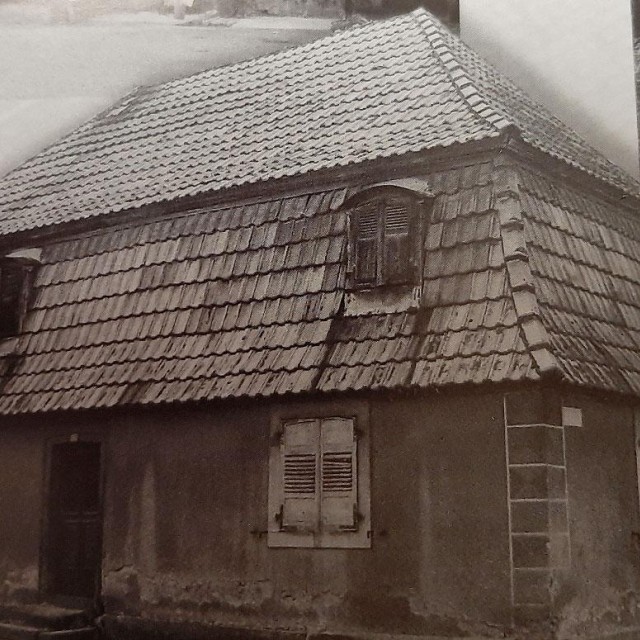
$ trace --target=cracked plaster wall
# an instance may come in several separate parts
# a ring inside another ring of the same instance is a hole
[[[40,512],[42,501],[42,475],[41,468],[43,456],[41,432],[24,432],[11,429],[1,429],[0,434],[0,600],[11,601],[25,597],[30,598],[38,589],[38,567],[40,520]]]
[[[462,405],[454,396],[371,404],[373,545],[371,550],[301,549],[269,549],[263,531],[267,529],[268,450],[269,416],[265,408],[254,405],[232,411],[221,409],[137,416],[120,422],[111,439],[108,458],[109,478],[106,500],[103,587],[107,613],[119,613],[177,621],[324,629],[367,628],[379,631],[456,634],[483,629],[485,622],[499,624],[508,618],[508,549],[501,395],[478,396]]]
[[[556,607],[559,618],[558,636],[562,638],[598,633],[609,633],[621,627],[635,627],[640,630],[640,547],[636,533],[640,528],[636,476],[635,441],[632,408],[623,402],[601,401],[583,395],[565,399],[564,404],[581,407],[583,411],[583,427],[565,427],[571,547],[571,570],[556,583]]]
[[[6,421],[0,433],[0,542],[0,600],[30,599],[37,595],[46,442],[76,432],[97,432],[107,439],[103,589],[107,611],[161,619],[314,629],[364,628],[434,634],[484,633],[508,621],[508,563],[504,453],[501,395],[470,396],[461,404],[455,395],[442,394],[431,398],[372,403],[372,501],[374,538],[372,550],[269,549],[266,544],[267,494],[268,411],[258,403],[228,412],[217,405],[207,409],[113,414],[102,422],[96,418],[52,419],[45,428],[37,419]],[[639,529],[632,409],[622,403],[600,402],[581,395],[569,402],[584,409],[584,427],[567,427],[566,436],[573,568],[553,583],[559,637],[582,636],[636,625],[640,606],[640,552],[635,534]]]

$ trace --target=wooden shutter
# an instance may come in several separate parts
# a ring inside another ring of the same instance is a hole
[[[384,207],[383,244],[384,257],[383,270],[383,279],[386,284],[401,284],[413,280],[413,264],[414,264],[410,234],[410,221],[411,211],[409,202],[400,200],[387,200]]]
[[[319,509],[318,468],[320,425],[319,420],[305,420],[285,423],[281,446],[282,454],[283,482],[282,529],[293,531],[313,531],[317,530]]]
[[[368,202],[354,209],[354,222],[353,226],[354,240],[354,281],[358,284],[375,284],[377,280],[378,264],[379,211],[377,202]]]
[[[357,444],[355,436],[353,419],[339,418],[330,418],[322,421],[321,428],[321,519],[323,529],[337,531],[354,530],[357,525]]]
[[[17,334],[19,330],[22,292],[24,276],[23,269],[16,267],[5,266],[0,266],[0,337],[12,336]]]

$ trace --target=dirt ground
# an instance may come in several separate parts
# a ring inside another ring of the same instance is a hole
[[[213,67],[240,61],[313,40],[330,32],[331,20],[295,18],[263,18],[210,21],[210,26],[189,25],[175,20],[170,16],[150,13],[116,14],[70,24],[53,23],[42,6],[22,7],[0,3],[0,176],[13,168],[89,118],[98,113],[137,86],[155,84]]]

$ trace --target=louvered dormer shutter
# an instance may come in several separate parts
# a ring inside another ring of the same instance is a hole
[[[356,208],[354,212],[355,218],[354,225],[355,233],[353,251],[354,249],[354,282],[361,285],[368,284],[376,285],[378,278],[378,255],[379,233],[379,208],[377,202],[368,202]]]
[[[414,263],[410,233],[410,227],[411,215],[410,204],[406,199],[402,200],[391,199],[384,202],[383,211],[383,253],[384,257],[383,270],[384,284],[403,284],[412,280],[414,276],[412,265]]]
[[[320,420],[304,420],[284,423],[281,443],[283,479],[282,529],[290,531],[316,531],[319,519],[319,486],[318,459],[320,435]]]
[[[422,256],[422,225],[421,221],[422,201],[406,195],[385,194],[376,196],[354,207],[351,211],[350,228],[349,263],[350,283],[352,287],[366,289],[377,287],[404,285],[414,286],[419,284]]]
[[[357,525],[358,500],[357,491],[357,445],[353,418],[336,418],[323,419],[321,430],[321,519],[323,531],[353,531]]]

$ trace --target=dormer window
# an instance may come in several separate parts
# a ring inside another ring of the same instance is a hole
[[[40,250],[31,249],[18,251],[0,258],[0,339],[16,336],[20,332],[22,321],[27,305],[29,292],[31,288],[33,274],[36,266],[39,262]]]
[[[21,313],[20,314],[21,301],[21,297],[24,285],[25,274],[23,269],[19,266],[4,262],[0,266],[0,337],[7,337],[15,335],[19,332]]]
[[[353,280],[355,286],[378,286],[388,284],[401,284],[415,280],[415,259],[410,244],[410,223],[412,216],[411,203],[405,199],[389,198],[377,198],[360,204],[353,211]]]
[[[361,195],[350,208],[350,235],[349,268],[352,288],[361,289],[395,285],[413,286],[419,283],[420,276],[422,248],[421,244],[421,223],[424,198],[405,189],[384,186],[375,188]]]

